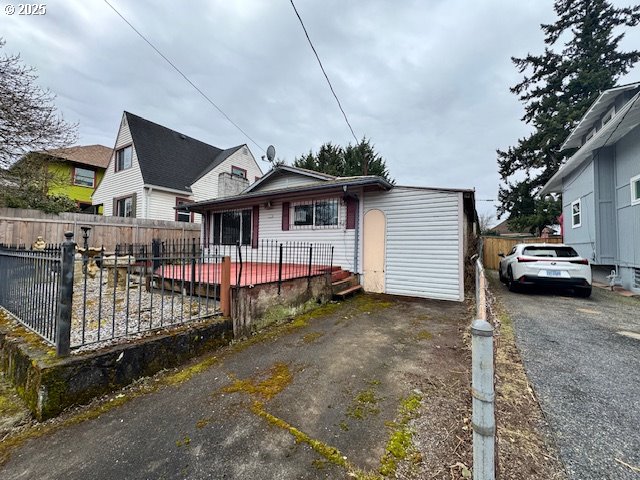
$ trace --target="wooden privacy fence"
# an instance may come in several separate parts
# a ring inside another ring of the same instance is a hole
[[[519,243],[562,243],[562,238],[558,237],[543,238],[539,237],[529,237],[509,238],[497,236],[483,236],[483,266],[487,269],[497,270],[499,265],[500,257],[497,257],[499,253],[507,254],[513,247],[515,245]]]
[[[48,214],[35,210],[4,208],[0,208],[0,243],[9,244],[24,244],[28,247],[40,236],[48,243],[58,243],[66,231],[72,231],[77,241],[81,246],[83,233],[80,227],[86,226],[91,227],[88,245],[98,247],[103,246],[108,250],[112,250],[119,244],[151,244],[154,238],[160,238],[164,241],[200,238],[200,225],[191,223],[105,216],[76,213]]]

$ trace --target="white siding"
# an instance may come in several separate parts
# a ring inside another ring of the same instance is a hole
[[[262,185],[257,186],[252,192],[277,190],[286,188],[290,188],[305,185],[319,184],[322,180],[317,179],[291,172],[284,172],[270,178]]]
[[[366,193],[364,199],[364,212],[373,209],[378,209],[385,213],[387,231],[386,242],[385,293],[439,299],[460,301],[464,300],[463,273],[462,243],[461,193],[406,187],[396,187],[388,192]]]
[[[355,239],[355,230],[349,230],[345,229],[346,215],[346,206],[340,201],[338,228],[286,230],[282,231],[282,201],[274,201],[271,207],[265,208],[264,202],[259,205],[260,210],[258,240],[275,240],[279,242],[302,242],[330,244],[334,247],[333,265],[341,267],[346,270],[355,271],[354,265]],[[288,201],[292,204],[298,201],[304,201],[308,199],[293,199]],[[213,222],[210,221],[210,236],[213,229]],[[254,251],[255,255],[259,257],[259,252]],[[253,208],[249,205],[242,208]],[[292,212],[289,217],[292,218]]]
[[[146,189],[146,199],[147,210],[143,214],[145,218],[157,220],[175,221],[175,214],[176,201],[177,197],[192,200],[193,197],[154,189]],[[194,223],[200,223],[201,216],[198,214],[194,214]]]
[[[219,165],[206,174],[194,183],[191,187],[194,201],[200,201],[218,198],[218,184],[219,174],[223,172],[231,172],[232,165],[247,170],[247,178],[250,184],[254,183],[256,177],[262,177],[263,174],[248,147],[244,146],[227,158]]]
[[[260,206],[259,239],[273,239],[284,242],[304,242],[330,244],[334,246],[333,265],[351,271],[355,271],[354,261],[355,235],[355,230],[349,230],[345,229],[346,215],[346,206],[340,201],[339,220],[338,228],[310,229],[293,229],[286,231],[282,231],[282,201],[275,201],[270,209],[265,209],[263,205]],[[297,200],[291,200],[292,205]],[[292,212],[289,217],[292,218]]]
[[[134,146],[132,154],[132,164],[131,168],[116,173],[114,168],[115,154],[113,154],[104,176],[101,182],[96,189],[92,197],[92,201],[93,205],[104,204],[103,216],[113,216],[113,200],[114,198],[137,194],[136,203],[136,217],[143,218],[143,213],[145,210],[143,190],[143,180],[138,161],[136,152]],[[124,115],[115,146],[115,150],[121,147],[132,143],[132,138]]]

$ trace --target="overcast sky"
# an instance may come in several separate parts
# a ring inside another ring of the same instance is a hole
[[[553,21],[552,0],[453,0],[379,1],[297,0],[296,4],[357,136],[371,138],[398,184],[445,187],[476,188],[478,200],[497,198],[498,179],[495,149],[510,146],[529,129],[520,122],[522,106],[508,88],[520,79],[509,57],[541,52],[543,44],[539,23]],[[166,55],[263,148],[273,143],[279,157],[291,163],[294,158],[328,141],[344,145],[353,140],[312,53],[288,0],[178,1],[110,0],[113,5]],[[247,143],[258,160],[263,152],[230,124],[123,22],[102,0],[49,0],[44,16],[0,15],[0,35],[6,40],[5,53],[21,53],[24,62],[38,68],[39,84],[57,93],[57,105],[67,120],[80,123],[80,143],[113,145],[123,109],[221,148]],[[622,45],[627,49],[640,46],[640,29],[628,33]],[[478,201],[479,212],[492,212],[494,202]],[[640,68],[635,68],[621,83],[640,80]],[[258,161],[265,172],[269,165]]]

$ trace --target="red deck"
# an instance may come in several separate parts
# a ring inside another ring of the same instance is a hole
[[[243,286],[277,282],[279,277],[279,264],[272,263],[244,262],[242,266],[242,277],[238,283],[238,271],[241,265],[237,263],[231,263],[231,286]],[[205,284],[220,284],[221,268],[221,263],[207,263],[195,265],[195,282]],[[155,270],[155,274],[164,279],[192,282],[192,267],[188,265],[165,265]],[[309,273],[309,266],[300,264],[282,264],[282,280],[307,277]],[[330,270],[330,266],[311,265],[311,276],[320,275],[326,273]],[[333,267],[337,271],[340,267]]]

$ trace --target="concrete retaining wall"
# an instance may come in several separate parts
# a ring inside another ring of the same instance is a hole
[[[41,341],[38,336],[0,315],[0,367],[38,420],[51,418],[71,406],[87,403],[94,398],[127,385],[136,379],[153,374],[164,368],[171,368],[231,340],[232,322],[228,319],[218,319],[208,322],[177,327],[167,332],[136,340],[131,343],[116,345],[99,351],[80,354],[64,358],[56,358],[54,350]]]
[[[323,303],[331,299],[332,295],[331,286],[331,276],[327,274],[313,277],[311,279],[301,278],[283,281],[278,295],[278,282],[236,288],[232,288],[232,312],[234,337],[238,338],[249,335],[253,332],[290,318],[298,312],[301,306],[311,301]]]

